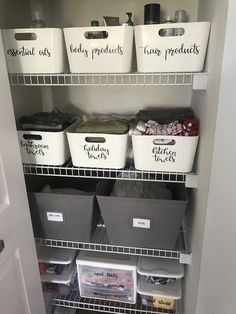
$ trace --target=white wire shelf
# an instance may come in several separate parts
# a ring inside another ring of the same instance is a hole
[[[132,160],[127,161],[125,169],[113,169],[91,168],[75,167],[69,159],[65,164],[61,166],[41,165],[23,164],[23,170],[26,175],[35,175],[69,177],[91,178],[108,179],[133,180],[144,181],[161,182],[182,183],[186,185],[186,187],[193,188],[197,188],[197,180],[198,176],[197,173],[187,173],[165,172],[144,171],[136,170]]]
[[[180,229],[176,245],[173,250],[169,250],[154,248],[130,247],[126,246],[110,245],[105,226],[103,224],[99,224],[96,229],[92,238],[91,242],[82,242],[68,241],[61,239],[53,239],[35,238],[36,245],[52,247],[72,249],[82,250],[89,251],[96,251],[113,253],[120,254],[142,256],[156,257],[172,259],[178,260],[184,264],[191,264],[191,249],[187,237],[185,230]]]
[[[167,72],[151,73],[141,73],[136,72],[132,73],[126,73],[122,74],[118,73],[104,74],[100,73],[84,74],[30,74],[9,74],[10,85],[39,86],[127,86],[158,86],[193,86],[194,89],[206,89],[207,73],[177,72],[165,73]]]
[[[79,309],[110,313],[134,314],[144,313],[142,314],[149,314],[156,313],[154,314],[163,313],[168,313],[183,314],[182,302],[178,301],[176,303],[176,308],[173,310],[169,310],[159,309],[142,305],[140,300],[135,304],[131,304],[112,301],[100,300],[89,298],[85,298],[81,297],[78,293],[74,292],[66,296],[62,295],[58,295],[53,298],[53,304],[57,306],[66,307],[70,307]]]

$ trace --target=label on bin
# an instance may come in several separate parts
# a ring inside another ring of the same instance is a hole
[[[63,219],[63,214],[58,212],[46,212],[47,218],[48,221],[61,222],[65,221]]]
[[[150,229],[150,220],[148,219],[137,218],[133,218],[133,227],[140,228]]]
[[[165,298],[154,296],[153,299],[153,303],[154,307],[159,308],[165,309],[168,310],[172,310],[174,308],[174,304],[175,300],[174,299],[166,298]]]

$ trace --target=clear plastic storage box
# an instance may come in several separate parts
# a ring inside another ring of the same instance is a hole
[[[141,297],[143,305],[158,308],[169,310],[175,309],[176,304],[176,300],[180,300],[182,295],[182,291],[181,280],[178,280],[167,285],[159,285],[157,286],[152,284],[148,282],[144,279],[139,277],[138,282],[138,286],[137,290]]]
[[[157,308],[168,310],[172,310],[175,309],[176,301],[182,298],[182,288],[181,279],[184,275],[184,269],[183,265],[179,263],[179,261],[171,259],[156,258],[144,257],[139,257],[137,271],[139,275],[138,284],[137,290],[141,297],[143,305],[150,306]]]
[[[132,256],[106,253],[88,252],[80,252],[76,260],[80,293],[82,297],[89,297],[97,299],[103,299],[135,304],[136,300],[137,289],[136,276],[136,257]]]

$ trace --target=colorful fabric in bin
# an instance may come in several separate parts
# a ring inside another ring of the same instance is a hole
[[[161,109],[141,110],[136,116],[136,122],[132,126],[130,130],[130,134],[137,135],[154,135],[177,136],[197,136],[199,132],[199,122],[194,116],[192,109],[188,108],[166,108],[165,111],[162,107]],[[172,144],[170,143],[164,143],[167,144]]]
[[[176,108],[159,108],[144,110],[140,110],[136,116],[136,118],[139,122],[139,120],[146,122],[145,123],[151,120],[157,121],[160,124],[168,124],[176,120],[181,121],[184,119],[194,117],[194,113],[192,109],[190,108],[183,108],[180,107]]]

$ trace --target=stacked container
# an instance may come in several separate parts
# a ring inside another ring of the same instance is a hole
[[[143,305],[150,306],[161,309],[168,310],[174,310],[176,306],[176,300],[181,299],[182,295],[182,290],[181,279],[184,275],[184,269],[182,264],[175,260],[171,259],[154,258],[146,257],[139,257],[138,267],[137,270],[139,275],[138,284],[137,290],[141,297]]]
[[[75,259],[77,254],[77,250],[72,250],[62,249],[47,247],[37,247],[37,253],[41,279],[45,291],[58,292],[62,293],[67,294],[72,290],[77,290],[77,284],[75,280],[76,274],[76,270]]]
[[[105,253],[91,252],[84,252],[79,253],[76,261],[77,265],[78,278],[80,293],[81,297],[85,297],[99,299],[103,299],[135,304],[136,300],[137,288],[136,277],[137,265],[136,257],[132,256]]]

